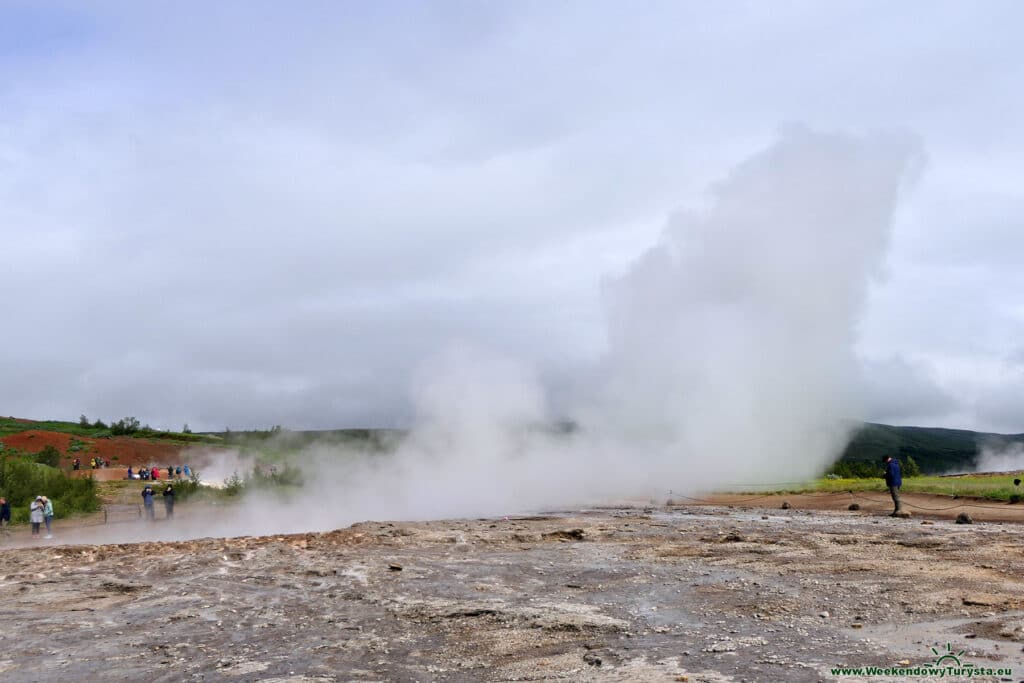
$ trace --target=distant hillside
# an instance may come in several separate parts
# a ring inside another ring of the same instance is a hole
[[[925,474],[934,474],[974,469],[980,444],[1024,442],[1024,434],[1006,435],[983,433],[966,430],[921,427],[893,426],[871,423],[867,423],[855,434],[840,460],[851,462],[878,462],[885,454],[893,454],[902,459],[911,456]]]
[[[314,443],[348,446],[382,452],[390,451],[408,433],[404,430],[384,429],[348,429],[309,431],[293,431],[277,427],[267,430],[231,431],[197,434],[154,430],[144,426],[118,436],[114,428],[135,420],[128,418],[108,426],[99,421],[92,424],[85,422],[39,421],[0,417],[0,443],[32,453],[37,452],[50,441],[32,435],[55,431],[66,437],[57,447],[69,459],[75,455],[88,457],[89,450],[102,454],[96,444],[111,448],[117,444],[135,444],[135,451],[147,443],[178,447],[200,443],[219,446],[251,447],[259,450],[282,451],[297,450]],[[840,462],[878,464],[884,454],[894,454],[904,461],[911,456],[924,475],[971,470],[975,467],[981,444],[1024,444],[1024,434],[1004,435],[953,429],[889,425],[866,423],[856,433],[841,457]],[[573,431],[570,422],[554,426],[555,432]],[[119,453],[125,460],[129,454]]]

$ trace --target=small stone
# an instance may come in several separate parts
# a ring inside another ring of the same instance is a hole
[[[830,617],[831,616],[829,612],[827,611],[820,611],[817,616],[820,618],[826,619]]]
[[[957,524],[973,524],[973,519],[967,512],[962,512],[957,515],[955,522]]]
[[[791,505],[788,501],[784,501],[781,506],[781,509],[787,509],[785,510],[791,509]]]
[[[860,510],[860,505],[857,503],[853,503],[848,506],[848,510],[853,511]]]
[[[388,568],[389,570],[397,572],[403,570],[403,569],[402,565],[395,563],[389,563]]]
[[[859,629],[863,628],[863,624],[861,623],[853,623],[849,626],[854,629]]]

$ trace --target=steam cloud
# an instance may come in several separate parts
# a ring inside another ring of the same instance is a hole
[[[982,445],[977,458],[975,472],[1015,472],[1024,470],[1024,443],[1016,442],[1008,443],[987,443]]]
[[[603,288],[608,324],[608,348],[594,392],[575,401],[571,417],[579,429],[563,434],[543,427],[553,421],[541,386],[530,367],[465,344],[454,345],[424,367],[413,384],[417,425],[393,455],[384,456],[319,447],[308,448],[300,460],[316,472],[307,478],[308,495],[296,505],[249,499],[236,514],[185,532],[202,535],[281,532],[335,528],[362,519],[418,519],[497,514],[642,497],[663,500],[668,490],[695,492],[736,485],[790,481],[818,475],[844,447],[850,423],[860,415],[855,389],[857,368],[853,347],[868,285],[883,263],[897,201],[921,158],[917,140],[906,135],[845,136],[793,128],[783,132],[777,142],[739,166],[712,188],[707,207],[671,217],[660,240],[620,277],[608,278]]]

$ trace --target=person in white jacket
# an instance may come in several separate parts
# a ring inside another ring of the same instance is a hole
[[[44,518],[43,512],[45,507],[41,496],[37,496],[34,501],[30,504],[30,519],[33,537],[38,537],[40,533],[40,527]]]
[[[44,522],[46,530],[46,534],[45,538],[50,539],[52,538],[52,522],[54,515],[53,502],[47,497],[42,495],[42,501],[44,505],[43,512]]]

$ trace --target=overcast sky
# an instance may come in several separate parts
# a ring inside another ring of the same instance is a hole
[[[419,362],[452,340],[466,340],[534,364],[556,398],[582,384],[607,347],[601,281],[622,271],[657,239],[673,212],[702,203],[708,187],[795,122],[823,131],[903,130],[918,136],[927,156],[918,183],[900,205],[885,266],[869,297],[857,350],[863,364],[870,420],[1024,433],[1024,74],[1023,5],[1015,2],[408,2],[0,2],[0,413],[32,418],[137,417],[153,426],[197,429],[401,425],[409,420],[408,384]]]

